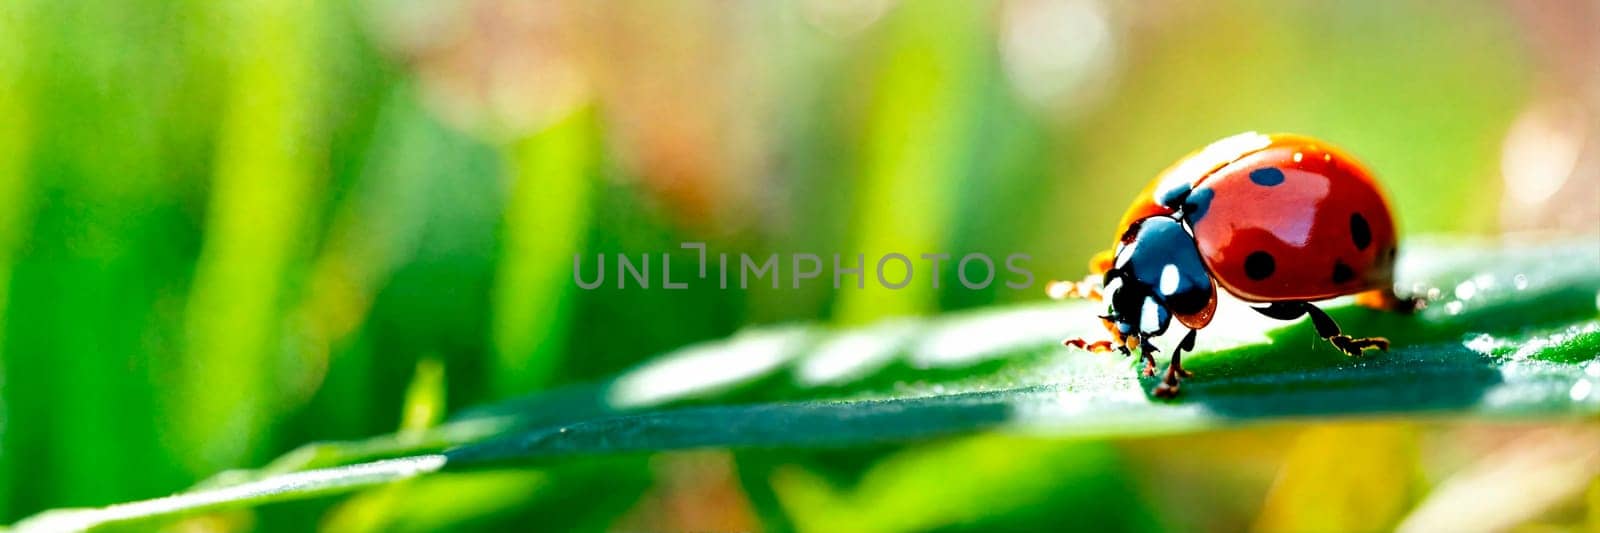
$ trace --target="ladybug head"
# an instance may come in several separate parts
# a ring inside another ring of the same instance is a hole
[[[1108,310],[1102,317],[1108,330],[1125,347],[1134,339],[1140,340],[1165,333],[1174,317],[1190,329],[1204,327],[1209,321],[1216,305],[1215,287],[1198,251],[1193,237],[1179,220],[1163,216],[1156,216],[1137,221],[1130,225],[1114,253],[1113,267],[1105,273],[1102,292]]]
[[[1100,317],[1118,344],[1137,348],[1138,338],[1159,335],[1165,331],[1170,321],[1170,313],[1151,295],[1151,287],[1127,275],[1125,271],[1114,270],[1107,272],[1103,293],[1107,306],[1106,313]]]

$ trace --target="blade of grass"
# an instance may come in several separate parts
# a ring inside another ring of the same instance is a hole
[[[6,117],[7,126],[0,129],[0,319],[4,318],[8,309],[14,249],[26,224],[28,206],[22,194],[27,188],[26,161],[31,134],[31,118],[23,89],[27,58],[28,27],[24,20],[25,13],[32,5],[27,2],[8,2],[0,6],[0,35],[11,36],[0,42],[0,117]],[[0,458],[0,516],[10,516],[11,475],[13,459],[10,453]],[[7,449],[11,406],[4,395],[0,395],[0,449]],[[0,355],[0,391],[7,391],[5,358]]]
[[[17,524],[15,530],[19,532],[47,532],[80,531],[156,518],[168,518],[218,510],[264,504],[290,498],[301,498],[338,493],[410,478],[438,470],[446,460],[441,455],[425,455],[332,468],[291,473],[223,488],[190,492],[167,497],[93,509],[71,509],[48,512]]]
[[[513,181],[503,229],[501,258],[496,275],[492,332],[498,370],[494,371],[496,392],[502,396],[525,393],[546,386],[565,352],[567,323],[571,318],[572,283],[568,280],[571,257],[579,252],[590,215],[590,176],[596,163],[598,138],[592,110],[581,109],[507,148],[507,159]]]
[[[277,319],[293,262],[302,255],[310,210],[306,208],[320,172],[316,165],[317,142],[310,133],[318,105],[315,46],[319,29],[314,3],[303,0],[261,0],[212,6],[238,27],[229,61],[229,92],[224,105],[205,238],[188,304],[188,347],[177,405],[178,436],[195,472],[211,471],[245,461],[267,435],[275,406]]]
[[[978,81],[984,26],[976,22],[983,19],[984,4],[960,2],[925,2],[902,5],[886,21],[890,42],[880,60],[884,63],[882,78],[872,83],[874,104],[866,125],[866,144],[852,230],[855,234],[851,249],[864,254],[869,262],[890,253],[915,254],[943,249],[942,235],[946,234],[961,160],[973,144],[963,137],[975,106],[968,95]],[[862,324],[889,316],[922,314],[932,309],[936,296],[932,285],[919,281],[897,290],[869,281],[860,288],[843,285],[834,316],[843,324]],[[846,254],[840,256],[838,269],[860,268],[862,281],[877,274],[876,264],[858,264],[857,258]],[[946,273],[956,265],[948,259],[940,268]],[[884,272],[887,279],[901,279],[899,272]],[[906,272],[904,278],[935,279]],[[914,265],[926,264],[922,259],[913,257]]]

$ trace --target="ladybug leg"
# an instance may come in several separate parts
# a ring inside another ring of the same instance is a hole
[[[1156,375],[1157,371],[1157,367],[1154,354],[1157,350],[1155,347],[1145,343],[1146,348],[1141,350],[1141,358],[1144,363],[1142,371],[1142,375],[1146,377],[1152,377]]]
[[[1161,398],[1175,398],[1179,391],[1180,376],[1174,370],[1174,365],[1177,364],[1179,353],[1175,350],[1173,357],[1173,365],[1169,365],[1168,369],[1162,378],[1161,382],[1153,391],[1154,396]],[[1145,376],[1154,376],[1154,364],[1152,362],[1147,365]]]
[[[1387,351],[1390,345],[1388,340],[1380,337],[1364,338],[1355,338],[1342,334],[1341,329],[1334,320],[1319,308],[1311,304],[1302,302],[1307,314],[1311,316],[1314,325],[1320,335],[1349,356],[1359,356],[1366,348],[1376,348],[1382,351]]]
[[[1192,377],[1193,373],[1184,369],[1181,364],[1181,353],[1188,351],[1193,351],[1197,330],[1191,329],[1183,339],[1175,350],[1170,360],[1168,374],[1175,374],[1179,377],[1185,378]]]
[[[1174,398],[1178,394],[1181,378],[1193,377],[1193,373],[1183,369],[1181,362],[1181,354],[1186,351],[1192,351],[1194,346],[1196,330],[1190,330],[1174,351],[1170,359],[1169,365],[1160,383],[1153,392],[1155,396],[1163,398]],[[1147,376],[1153,375],[1153,368],[1147,368]]]
[[[1143,334],[1139,334],[1129,339],[1133,341],[1134,348],[1140,350],[1140,360],[1143,364],[1141,375],[1148,377],[1154,376],[1156,372],[1156,366],[1153,354],[1159,350],[1148,341],[1148,337]],[[1125,355],[1131,355],[1130,349],[1126,345],[1121,348]]]
[[[1311,306],[1304,302],[1275,302],[1266,307],[1253,307],[1257,312],[1268,317],[1280,320],[1294,320],[1307,314],[1306,308]],[[1319,323],[1318,328],[1319,334],[1323,332]],[[1336,324],[1334,329],[1337,330]]]
[[[1380,337],[1354,338],[1342,334],[1326,338],[1342,351],[1351,356],[1359,356],[1366,348],[1375,348],[1381,351],[1387,351],[1390,346],[1390,342],[1385,338]]]
[[[1180,380],[1180,375],[1174,371],[1174,366],[1169,366],[1160,383],[1153,392],[1155,396],[1162,398],[1175,398],[1179,391]],[[1173,365],[1177,365],[1177,360],[1179,356],[1176,353],[1173,358]]]
[[[1046,284],[1047,295],[1053,300],[1076,299],[1087,299],[1093,301],[1101,301],[1102,297],[1100,284],[1096,276],[1091,275],[1079,282],[1067,281],[1052,281]]]
[[[1062,340],[1062,344],[1067,347],[1078,348],[1094,353],[1103,353],[1111,351],[1116,348],[1111,341],[1107,340],[1095,341],[1091,342],[1080,338]]]
[[[1285,320],[1290,320],[1309,314],[1319,335],[1350,356],[1359,356],[1366,348],[1376,348],[1382,351],[1387,351],[1390,345],[1388,340],[1380,337],[1366,338],[1354,338],[1343,334],[1336,322],[1321,309],[1307,302],[1277,302],[1265,308],[1255,308],[1258,312],[1270,317]]]

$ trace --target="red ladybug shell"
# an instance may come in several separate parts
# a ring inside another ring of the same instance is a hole
[[[1194,233],[1199,252],[1217,282],[1237,297],[1254,302],[1319,300],[1391,286],[1397,244],[1394,221],[1387,200],[1368,171],[1352,157],[1326,142],[1300,135],[1246,133],[1222,140],[1186,157],[1165,172],[1140,195],[1126,213],[1120,228],[1149,216],[1175,213],[1162,200],[1184,196],[1183,216]]]

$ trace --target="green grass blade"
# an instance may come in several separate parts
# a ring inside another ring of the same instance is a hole
[[[425,455],[325,469],[285,474],[266,479],[228,487],[190,492],[162,498],[109,506],[96,509],[72,509],[47,512],[17,524],[16,531],[79,531],[160,517],[180,516],[202,512],[256,505],[293,498],[302,498],[348,491],[363,487],[392,482],[435,471],[444,463],[444,457],[437,455]]]

